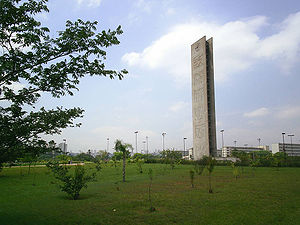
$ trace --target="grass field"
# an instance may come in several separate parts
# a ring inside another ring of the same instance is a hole
[[[32,169],[28,176],[26,168],[7,168],[0,173],[0,224],[81,224],[214,224],[300,224],[300,168],[257,168],[253,174],[252,168],[245,168],[241,177],[235,180],[230,167],[215,167],[212,180],[214,193],[208,194],[208,176],[206,172],[200,176],[195,174],[195,188],[191,188],[189,170],[193,167],[189,165],[177,165],[173,171],[169,165],[153,164],[143,165],[144,174],[138,173],[136,165],[132,164],[127,167],[127,183],[121,183],[121,165],[116,168],[109,166],[104,167],[99,174],[96,182],[89,183],[88,188],[82,191],[79,200],[72,200],[64,193],[59,190],[57,183],[47,168],[43,167]],[[147,172],[150,167],[153,169],[154,175],[152,190],[153,207],[157,208],[155,212],[149,212],[148,191],[149,178]],[[22,169],[23,176],[19,175]]]

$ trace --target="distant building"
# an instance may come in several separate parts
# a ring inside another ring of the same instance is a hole
[[[188,155],[189,157],[189,152],[187,151],[177,150],[175,150],[173,151],[181,155],[182,157],[182,159],[189,159]]]
[[[251,147],[247,146],[243,147],[227,146],[224,146],[222,149],[222,157],[230,157],[232,152],[232,151],[236,150],[237,151],[242,151],[248,153],[258,151],[263,151],[269,149],[269,146],[265,146]]]
[[[193,160],[194,158],[194,154],[193,147],[192,147],[188,149],[188,157],[187,155],[188,160]]]
[[[67,144],[64,142],[63,142],[59,144],[59,147],[63,153],[67,153]]]
[[[222,157],[222,149],[217,149],[216,156],[217,157]]]
[[[289,156],[300,156],[300,144],[292,144],[284,143],[286,144],[280,143],[275,143],[277,144],[272,144],[272,153],[274,154],[278,152],[284,152]]]

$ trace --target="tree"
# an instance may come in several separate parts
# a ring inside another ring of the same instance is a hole
[[[84,110],[79,108],[66,109],[62,107],[47,110],[43,107],[35,110],[34,105],[43,93],[48,93],[56,98],[66,95],[72,95],[77,90],[80,79],[87,75],[94,76],[106,76],[112,79],[116,77],[122,79],[127,70],[118,71],[106,69],[104,62],[106,55],[105,47],[120,44],[117,35],[123,34],[120,25],[114,30],[101,31],[97,34],[97,22],[83,21],[79,19],[75,22],[67,21],[65,30],[59,31],[57,37],[50,37],[49,28],[41,26],[40,22],[36,20],[36,14],[49,11],[46,4],[48,0],[0,0],[0,7],[0,122],[0,163],[12,161],[35,148],[42,152],[49,151],[50,144],[41,138],[40,134],[59,134],[63,128],[69,127],[80,126],[80,124],[74,124],[74,118],[82,117]],[[21,87],[17,91],[16,86]]]
[[[60,166],[58,162],[53,162],[53,163],[49,161],[47,165],[48,168],[50,168],[54,175],[56,179],[60,180],[59,188],[60,186],[61,191],[65,192],[72,197],[73,200],[77,200],[79,198],[79,194],[82,188],[87,188],[87,183],[95,180],[96,173],[94,172],[91,174],[87,174],[85,169],[82,165],[77,165],[75,166],[75,170],[73,174],[69,172],[70,168],[65,166],[66,167]]]
[[[99,152],[98,150],[98,155],[95,157],[97,158],[101,160],[101,161],[105,161],[109,160],[109,153],[106,151],[100,150]]]
[[[126,165],[126,158],[129,157],[130,153],[130,150],[134,149],[133,148],[131,144],[123,143],[122,142],[122,141],[117,139],[115,143],[115,149],[117,152],[121,152],[122,153],[123,165],[122,169],[123,173],[122,172],[123,176],[123,182],[125,182],[125,177],[126,173],[125,169]]]
[[[175,167],[175,163],[179,161],[182,157],[181,153],[177,151],[171,150],[164,150],[160,153],[163,159],[164,159],[167,164],[168,162],[173,170]]]
[[[215,158],[214,160],[211,156],[207,158],[207,165],[206,167],[209,173],[209,193],[213,193],[211,182],[211,175],[213,171],[214,167],[216,163],[216,162]]]
[[[76,161],[89,161],[91,162],[95,160],[93,156],[89,154],[85,153],[81,153],[73,157],[73,160]]]
[[[148,173],[150,181],[149,183],[148,192],[148,197],[150,204],[150,212],[154,212],[156,210],[154,206],[153,208],[151,194],[151,190],[153,178],[153,172],[151,168],[149,168]]]

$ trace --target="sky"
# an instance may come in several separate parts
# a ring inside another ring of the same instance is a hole
[[[122,81],[99,77],[86,77],[81,80],[78,91],[75,95],[55,99],[45,95],[39,101],[37,106],[51,108],[61,105],[68,108],[80,106],[85,110],[84,117],[76,121],[82,123],[81,128],[67,128],[59,135],[47,137],[59,143],[66,139],[69,151],[76,152],[91,150],[107,150],[107,138],[109,138],[108,152],[113,152],[114,140],[120,139],[135,146],[135,131],[138,131],[138,152],[145,149],[144,142],[148,136],[149,152],[162,150],[162,133],[165,132],[165,148],[183,149],[183,138],[186,137],[186,148],[192,147],[192,120],[190,48],[192,44],[204,35],[208,38],[213,37],[214,45],[215,86],[217,133],[217,146],[221,148],[221,135],[220,130],[224,128],[224,145],[231,146],[237,141],[237,146],[257,146],[260,137],[262,146],[280,142],[282,137],[281,133],[294,134],[293,143],[300,143],[300,85],[300,1],[296,0],[225,0],[69,0],[50,0],[48,4],[50,12],[37,15],[42,24],[49,27],[53,36],[65,27],[65,21],[80,19],[99,22],[98,27],[99,32],[104,29],[115,29],[120,24],[124,32],[119,38],[120,44],[107,49],[106,67],[117,70],[126,69],[130,72]]]

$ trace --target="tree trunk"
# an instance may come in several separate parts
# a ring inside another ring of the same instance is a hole
[[[123,152],[123,182],[125,182],[125,162],[126,164],[125,152]]]
[[[211,173],[209,173],[209,193],[213,193],[212,187],[211,184]]]

